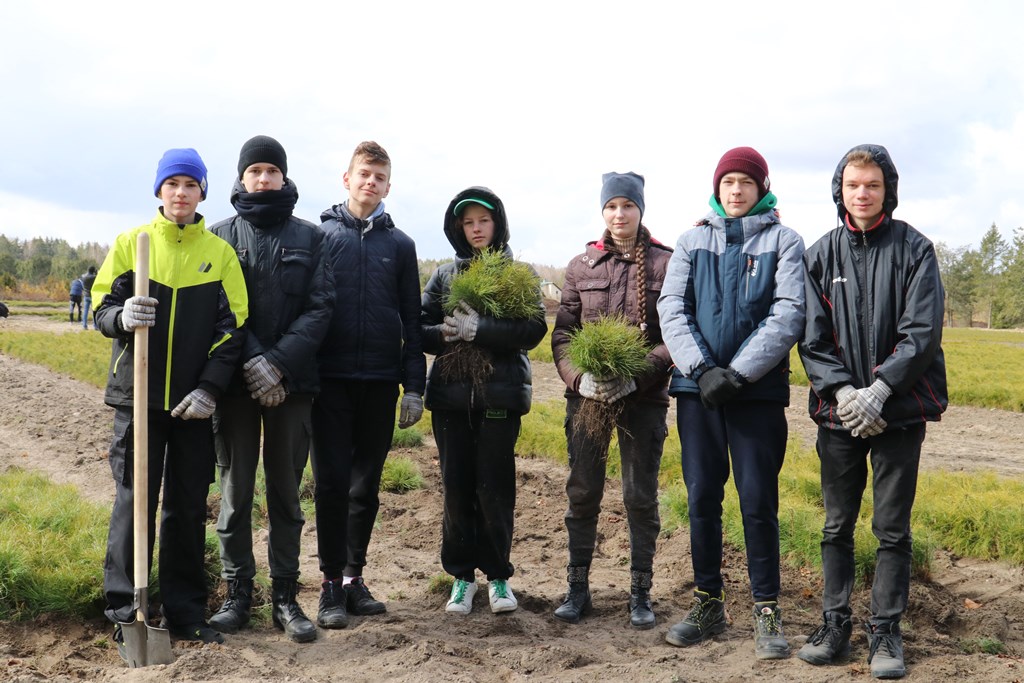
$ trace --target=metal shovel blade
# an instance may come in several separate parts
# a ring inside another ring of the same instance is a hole
[[[137,620],[132,623],[120,623],[129,668],[138,668],[152,665],[171,664],[174,660],[171,649],[170,635],[168,630],[150,626],[146,621]]]

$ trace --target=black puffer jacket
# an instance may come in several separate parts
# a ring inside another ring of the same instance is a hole
[[[316,353],[327,331],[334,303],[333,273],[328,267],[323,232],[313,223],[291,216],[257,225],[240,214],[211,226],[211,231],[235,247],[244,274],[249,302],[248,336],[240,359],[239,367],[228,391],[235,394],[248,393],[241,376],[241,365],[254,356],[262,355],[284,374],[283,382],[289,393],[315,393],[319,388]],[[291,197],[292,207],[298,195],[293,182],[287,179],[284,189],[276,191]],[[237,180],[230,195],[233,206],[246,188]]]
[[[890,217],[898,202],[896,172],[885,148],[875,145],[864,145],[882,169],[885,182],[884,219],[866,233],[849,226],[842,198],[842,178],[846,156],[836,170],[832,192],[839,211],[840,226],[821,238],[805,252],[807,312],[805,334],[799,345],[800,355],[810,380],[809,413],[818,424],[835,429],[843,429],[835,410],[835,391],[845,384],[865,388],[878,376],[894,390],[881,412],[890,430],[918,422],[938,420],[948,404],[945,364],[941,344],[944,293],[933,243],[908,224]]]
[[[321,230],[325,233],[330,267],[333,271],[336,291],[335,306],[329,329],[318,354],[321,376],[332,378],[400,382],[406,391],[422,394],[425,385],[426,363],[422,347],[419,321],[420,307],[420,284],[415,242],[395,226],[390,216],[384,212],[368,220],[354,218],[343,204],[337,204],[321,214]]]
[[[536,346],[545,336],[547,328],[542,305],[539,314],[531,319],[498,319],[481,314],[478,329],[473,343],[482,347],[490,353],[494,369],[481,391],[474,392],[470,382],[444,380],[437,361],[432,364],[427,384],[425,403],[430,410],[462,410],[503,409],[523,414],[529,411],[532,399],[531,365],[526,352]],[[441,266],[433,273],[423,293],[420,318],[425,352],[443,357],[453,346],[443,341],[440,329],[444,317],[443,304],[450,291],[452,278],[469,266],[474,253],[453,210],[458,202],[470,196],[483,199],[495,207],[493,214],[495,228],[491,249],[501,249],[508,259],[514,258],[508,246],[509,233],[504,206],[499,198],[486,187],[471,187],[458,194],[449,204],[444,221],[444,233],[456,251],[456,261]],[[538,287],[537,300],[540,305],[541,295]]]

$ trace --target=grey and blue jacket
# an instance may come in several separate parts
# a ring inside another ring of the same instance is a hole
[[[789,404],[789,352],[803,332],[805,311],[802,237],[780,223],[775,209],[761,214],[727,219],[714,211],[678,239],[658,304],[663,337],[675,364],[669,394],[700,394],[696,380],[710,367],[732,367],[746,383],[735,400],[765,400]]]

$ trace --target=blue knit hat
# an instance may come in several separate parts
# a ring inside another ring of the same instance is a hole
[[[601,205],[602,209],[614,197],[625,197],[637,205],[642,216],[645,210],[644,193],[644,177],[633,172],[621,173],[609,172],[602,175]]]
[[[199,183],[203,200],[207,195],[207,168],[197,152],[191,148],[179,148],[166,150],[158,164],[154,189],[155,196],[160,197],[160,188],[165,180],[176,175],[184,175],[195,179]]]

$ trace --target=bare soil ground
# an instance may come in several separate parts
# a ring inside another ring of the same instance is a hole
[[[754,660],[745,563],[742,553],[728,550],[725,570],[733,627],[711,642],[684,650],[664,642],[665,629],[688,612],[692,588],[687,529],[660,539],[655,568],[656,629],[642,632],[629,629],[625,608],[628,591],[628,534],[618,481],[608,481],[600,526],[599,546],[592,573],[595,612],[579,626],[564,625],[550,617],[563,592],[566,537],[563,524],[565,467],[542,460],[519,459],[513,586],[521,602],[519,611],[492,616],[482,589],[472,615],[457,618],[442,611],[445,597],[427,593],[429,578],[441,573],[439,558],[441,495],[435,448],[432,444],[400,453],[417,461],[428,483],[425,489],[403,495],[383,494],[380,525],[374,536],[366,578],[375,594],[389,603],[387,615],[354,619],[345,631],[321,631],[315,643],[296,646],[268,624],[249,629],[219,645],[192,647],[176,643],[174,664],[127,671],[109,642],[110,626],[101,620],[81,621],[50,615],[28,622],[0,623],[0,679],[20,681],[58,680],[135,681],[185,680],[394,681],[810,681],[870,680],[865,636],[857,630],[851,659],[834,667],[814,668],[794,658],[763,663]],[[1024,573],[1021,568],[960,558],[941,553],[931,580],[914,582],[905,628],[910,681],[1019,681],[1024,674]],[[86,498],[109,505],[113,494],[106,454],[113,413],[102,404],[102,390],[0,354],[0,471],[13,467],[41,470],[54,480],[74,484]],[[923,460],[926,467],[959,470],[989,469],[1014,477],[1024,469],[1024,415],[953,406],[940,424],[930,426]],[[784,566],[782,599],[787,633],[795,650],[819,619],[820,578],[812,571]],[[308,614],[315,614],[319,593],[314,520],[308,520],[303,542],[301,603]],[[813,444],[814,429],[805,412],[805,390],[797,389],[789,417],[792,436]],[[79,327],[24,317],[0,321],[8,329],[46,329],[56,333],[97,334]],[[536,364],[537,399],[560,397],[559,381],[550,364]],[[991,637],[1007,645],[1008,655],[965,654],[963,643]],[[859,619],[867,615],[869,594],[858,588],[854,606]],[[259,543],[257,558],[265,566],[265,544]]]

